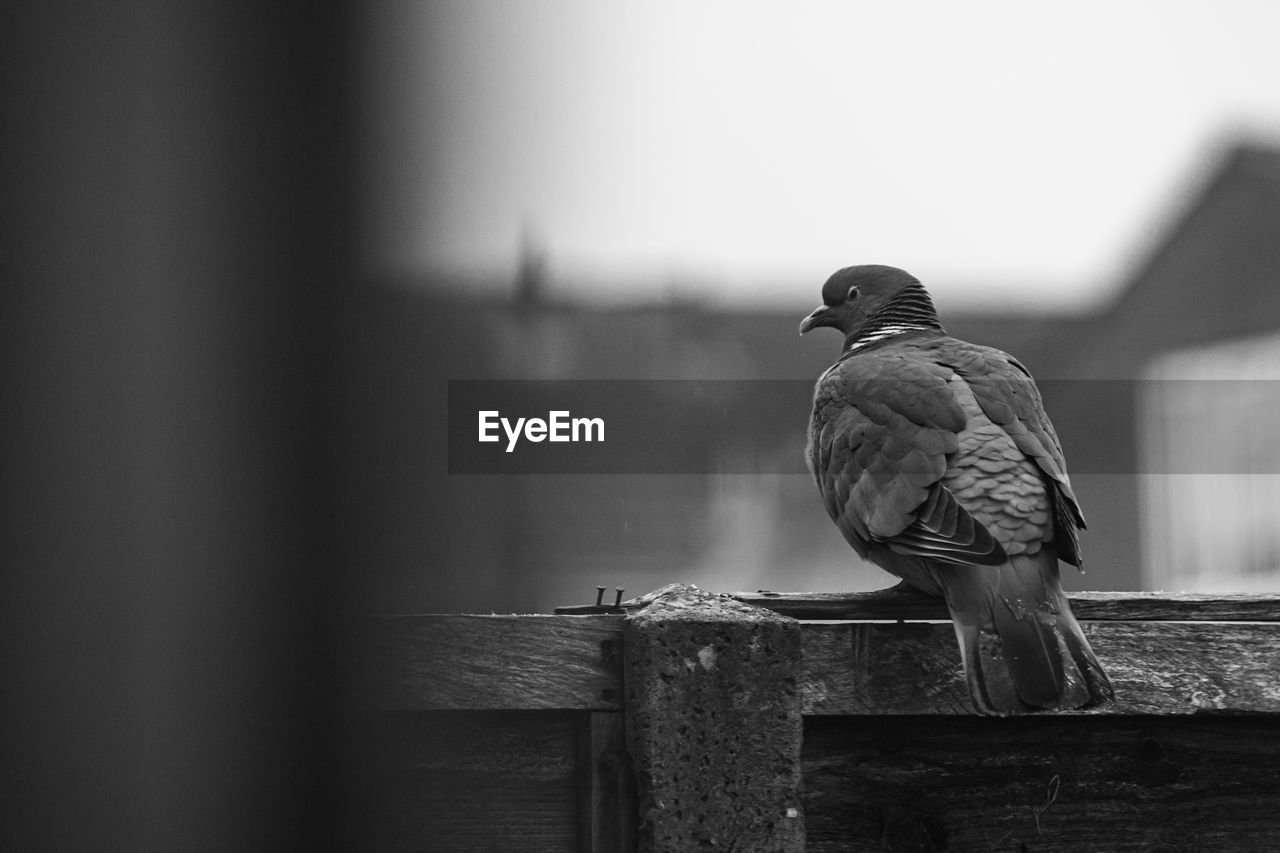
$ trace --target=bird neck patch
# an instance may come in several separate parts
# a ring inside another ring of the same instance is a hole
[[[891,324],[873,330],[869,332],[863,332],[855,338],[847,342],[844,352],[849,353],[864,349],[874,343],[899,335],[914,331],[923,331],[933,328],[927,326],[915,324]]]

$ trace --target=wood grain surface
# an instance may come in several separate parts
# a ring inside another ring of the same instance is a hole
[[[1062,714],[1114,714],[1280,713],[1280,624],[1093,622],[1082,626],[1115,688],[1116,702],[1101,707]],[[804,670],[800,682],[805,714],[971,714],[954,631],[950,622],[864,623],[804,623]]]
[[[1098,621],[1280,621],[1280,594],[1204,594],[1157,592],[1076,592],[1067,594],[1077,619]],[[892,620],[946,619],[950,616],[940,599],[897,587],[883,590],[849,593],[776,592],[732,593],[733,597],[743,602],[765,607],[793,618],[809,620]]]
[[[387,710],[511,709],[620,710],[622,706],[622,617],[420,616],[377,617],[368,627],[360,680],[364,705]],[[1132,622],[1087,621],[1083,627],[1116,688],[1117,700],[1112,705],[1076,713],[1129,714],[1180,714],[1214,712],[1280,713],[1280,623]],[[800,681],[806,714],[969,714],[958,652],[950,622],[807,622],[802,625],[804,660]]]
[[[386,615],[367,618],[361,640],[355,684],[362,705],[385,710],[491,710],[514,709],[541,710],[621,710],[621,616],[465,615]]]
[[[352,795],[355,817],[350,837],[341,849],[387,851],[449,851],[453,853],[480,851],[567,851],[592,849],[579,844],[582,836],[579,748],[585,715],[568,712],[467,712],[367,712],[355,737],[360,754],[358,784]]]
[[[582,716],[586,718],[580,729],[578,780],[580,785],[579,811],[580,829],[579,850],[595,853],[633,853],[637,848],[637,789],[633,764],[627,749],[625,718],[620,712],[591,712]]]
[[[846,851],[949,851],[953,853],[1042,853],[1046,851],[1105,851],[1109,853],[1219,853],[1223,851],[1275,851],[1280,843],[1280,726],[1268,718],[1042,717],[948,719],[945,724],[922,717],[814,717],[806,720],[803,760],[808,852]]]

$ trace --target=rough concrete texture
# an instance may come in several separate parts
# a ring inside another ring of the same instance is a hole
[[[803,851],[804,844],[800,766],[802,723],[796,677],[801,661],[800,623],[772,612],[691,587],[675,586],[662,590],[647,607],[629,616],[624,631],[625,673],[628,741],[636,766],[640,791],[640,851],[685,851],[705,849],[744,851]]]

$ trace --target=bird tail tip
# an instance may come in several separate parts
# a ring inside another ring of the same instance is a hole
[[[985,715],[1005,715],[1047,710],[1066,710],[1096,706],[1113,700],[1115,691],[1078,625],[1070,614],[1049,614],[1036,612],[1023,614],[1023,618],[997,618],[987,625],[956,624],[970,697],[976,711]]]

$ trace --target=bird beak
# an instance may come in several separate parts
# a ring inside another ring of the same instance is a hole
[[[830,307],[824,304],[820,306],[801,321],[799,328],[800,335],[803,335],[812,329],[821,326],[828,325]]]

